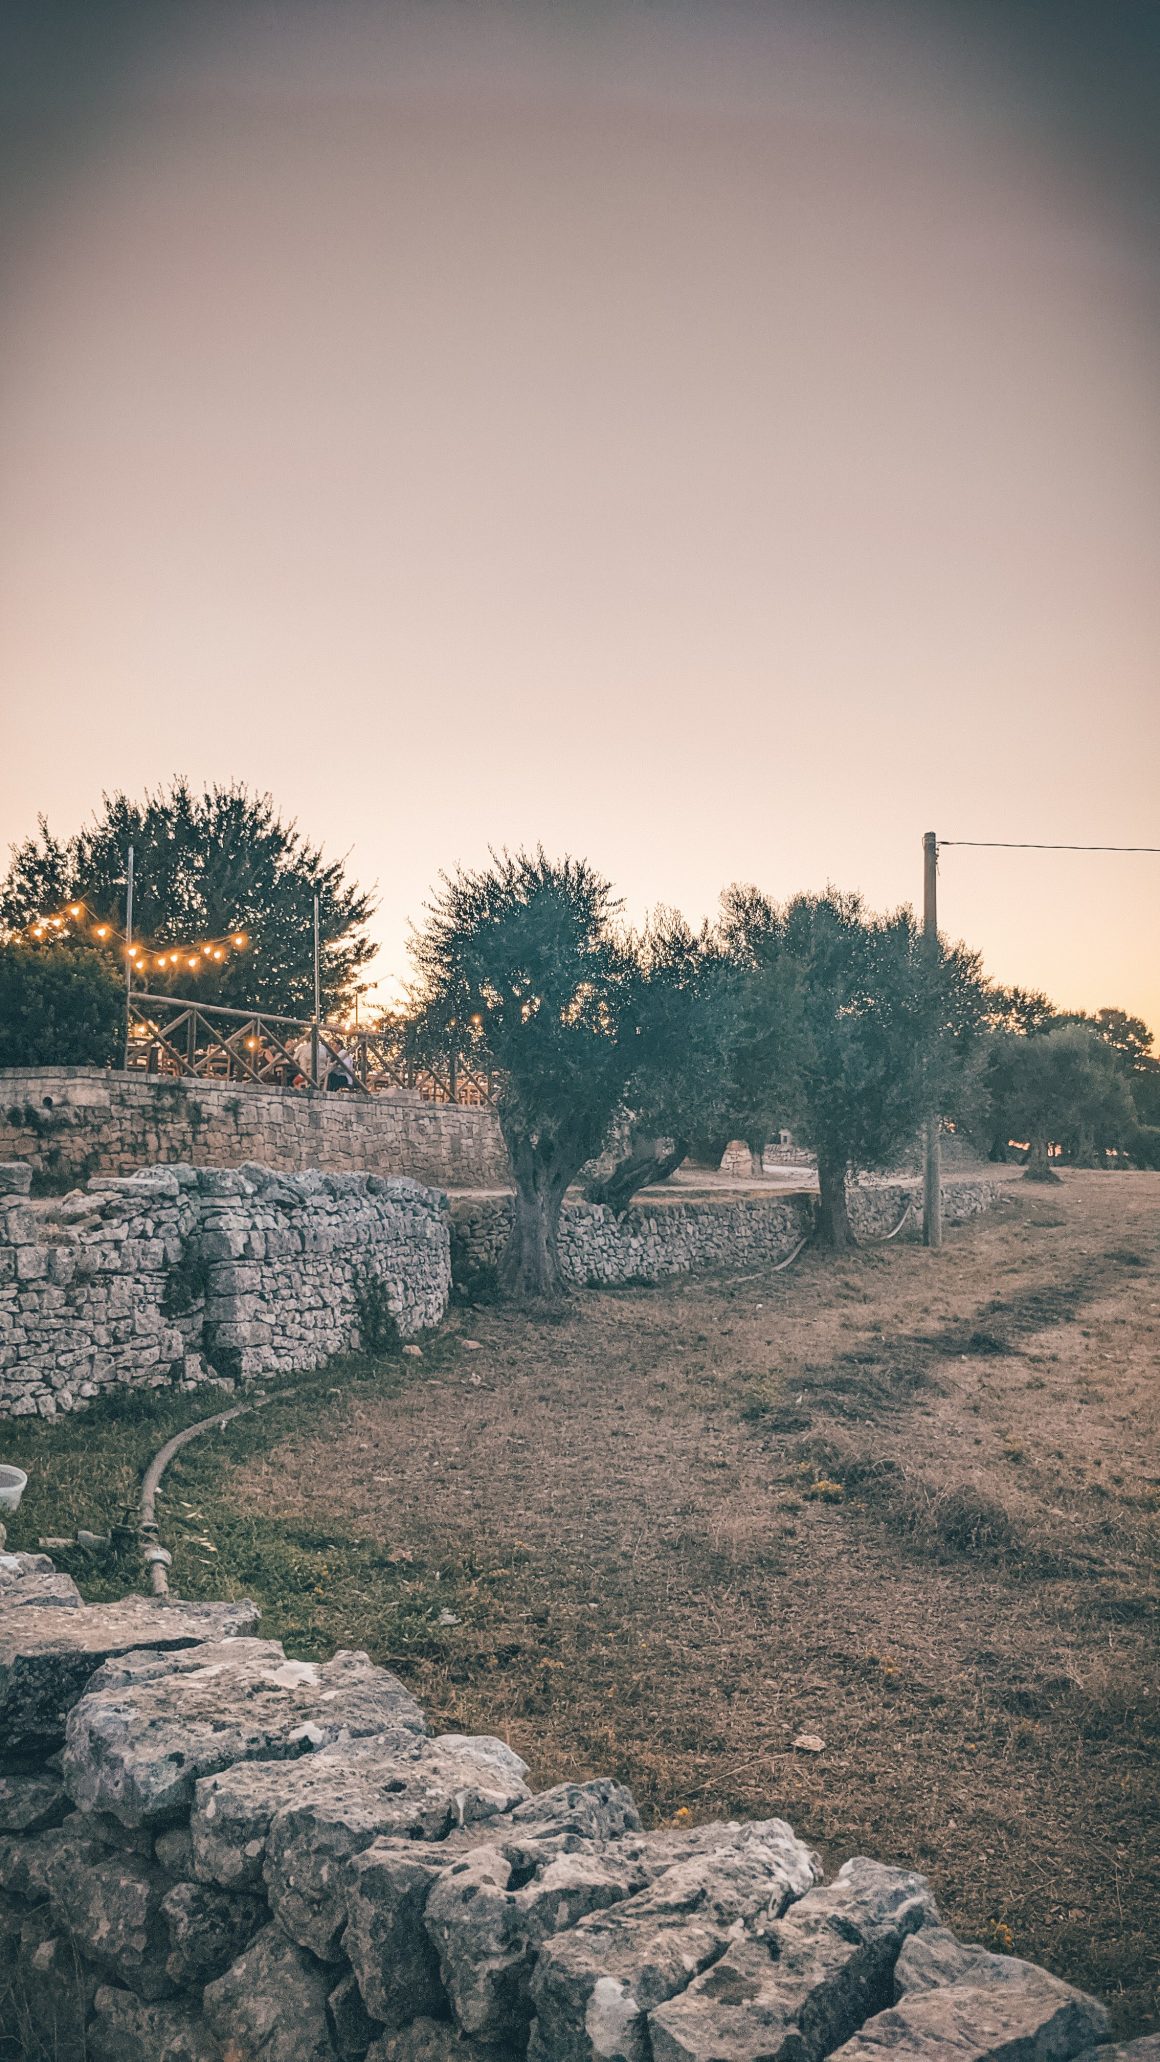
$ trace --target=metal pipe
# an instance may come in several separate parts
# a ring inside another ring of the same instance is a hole
[[[146,1471],[139,1501],[137,1530],[143,1558],[149,1570],[152,1594],[163,1597],[169,1594],[167,1570],[171,1563],[171,1555],[160,1543],[155,1515],[155,1498],[166,1467],[177,1452],[201,1433],[212,1428],[220,1428],[237,1417],[261,1406],[268,1399],[257,1398],[200,1421],[176,1434],[155,1454]]]

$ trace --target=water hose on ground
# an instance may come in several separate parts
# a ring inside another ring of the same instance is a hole
[[[143,1558],[149,1570],[151,1587],[154,1596],[168,1597],[169,1587],[167,1571],[172,1559],[170,1552],[161,1544],[155,1514],[155,1499],[164,1470],[176,1453],[201,1433],[213,1428],[220,1428],[237,1417],[261,1406],[266,1398],[256,1398],[197,1422],[174,1435],[153,1457],[144,1476],[138,1509],[137,1532]]]

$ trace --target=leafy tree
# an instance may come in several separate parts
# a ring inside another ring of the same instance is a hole
[[[802,1026],[801,993],[796,970],[782,949],[781,915],[776,906],[757,888],[735,884],[723,893],[714,937],[727,974],[720,997],[725,1028],[717,1130],[703,1140],[702,1155],[717,1164],[729,1140],[742,1139],[748,1146],[754,1167],[759,1167],[765,1145],[776,1130],[791,1118],[797,1091],[797,1072]]]
[[[250,949],[229,955],[222,962],[160,970],[148,955],[144,975],[149,990],[305,1018],[313,1012],[312,896],[319,894],[323,1013],[341,1005],[375,948],[364,932],[374,903],[346,878],[343,862],[332,862],[278,816],[273,800],[236,784],[196,794],[185,780],[136,803],[120,792],[106,797],[95,821],[62,843],[41,819],[37,835],[14,848],[0,895],[0,918],[11,932],[23,932],[32,921],[83,899],[100,919],[119,930],[123,923],[127,846],[135,850],[134,937],[139,944],[158,948],[203,942],[240,930],[250,940]]]
[[[760,895],[738,905],[738,928],[768,965],[780,964],[793,981],[797,1002],[796,1068],[793,1089],[794,1128],[817,1154],[820,1192],[818,1227],[822,1242],[840,1250],[853,1243],[847,1210],[846,1181],[853,1170],[887,1168],[915,1137],[929,1108],[951,1113],[982,1018],[984,994],[977,958],[959,948],[930,950],[908,908],[886,917],[867,911],[860,896],[830,889],[821,895],[799,895],[781,910]]]
[[[727,967],[706,928],[695,935],[679,913],[661,908],[629,946],[634,960],[631,1005],[634,1027],[633,1059],[614,1140],[587,1183],[588,1199],[607,1204],[621,1215],[643,1185],[667,1179],[688,1155],[697,1132],[724,1122],[726,1056],[732,1019]]]
[[[608,883],[580,859],[549,860],[541,849],[491,855],[490,867],[446,876],[424,924],[412,937],[421,1012],[437,1025],[456,1023],[485,1050],[498,1075],[497,1112],[516,1183],[512,1230],[499,1266],[501,1290],[520,1299],[556,1299],[563,1289],[558,1253],[559,1212],[565,1192],[584,1164],[598,1155],[634,1065],[636,972],[633,955],[615,927],[619,906]]]
[[[1149,1063],[1155,1064],[1152,1051],[1153,1035],[1148,1025],[1141,1019],[1119,1009],[1105,1006],[1097,1010],[1089,1021],[1096,1034],[1117,1053],[1131,1071],[1144,1069]]]
[[[119,1061],[124,1024],[123,986],[106,954],[88,948],[66,945],[40,949],[18,941],[0,942],[0,1067],[51,1065],[108,1065]]]
[[[1039,1036],[1002,1035],[996,1040],[988,1068],[990,1090],[997,1121],[1004,1136],[1029,1140],[1027,1179],[1050,1182],[1059,1179],[1050,1166],[1049,1144],[1088,1132],[1101,1147],[1123,1143],[1135,1126],[1135,1112],[1129,1088],[1114,1050],[1088,1025],[1071,1023]]]

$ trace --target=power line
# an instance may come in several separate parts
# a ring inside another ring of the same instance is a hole
[[[1132,854],[1160,854],[1160,847],[1089,844],[1049,843],[1030,841],[1005,841],[953,840],[938,838],[938,847],[966,847],[978,849],[1024,849]]]

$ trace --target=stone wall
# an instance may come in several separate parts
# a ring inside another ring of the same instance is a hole
[[[367,1095],[272,1088],[217,1081],[159,1077],[86,1068],[0,1069],[0,1160],[24,1159],[42,1181],[64,1187],[93,1173],[125,1174],[141,1167],[174,1163],[231,1168],[250,1161],[280,1171],[368,1172],[404,1176],[435,1186],[495,1187],[511,1180],[495,1113],[489,1108],[425,1103],[414,1090]]]
[[[252,1378],[270,1372],[312,1368],[362,1343],[364,1326],[392,1316],[404,1338],[441,1321],[451,1283],[446,1198],[407,1179],[360,1174],[277,1174],[253,1165],[236,1169],[154,1168],[125,1177],[100,1177],[56,1202],[29,1202],[27,1164],[0,1165],[0,1416],[73,1410],[114,1385],[154,1386]]]
[[[601,1777],[534,1793],[524,1764],[500,1738],[434,1735],[402,1681],[355,1652],[321,1664],[289,1660],[278,1643],[257,1638],[255,1607],[137,1599],[89,1607],[41,1555],[0,1556],[0,2035],[18,2062],[442,2062],[822,2062],[878,2062],[889,2052],[911,2062],[995,2062],[1001,2057],[1050,2062],[1156,2062],[1156,2037],[1109,2050],[1104,2006],[1036,1966],[959,1942],[942,1924],[924,1876],[855,1857],[826,1882],[820,1861],[780,1818],[644,1831],[630,1792]]]
[[[785,1258],[813,1226],[813,1199],[803,1195],[731,1200],[724,1195],[701,1201],[653,1200],[635,1204],[620,1221],[608,1207],[570,1199],[561,1213],[559,1248],[563,1273],[574,1282],[593,1286],[655,1281],[704,1268],[761,1267]],[[456,1197],[451,1204],[453,1270],[457,1280],[469,1283],[473,1273],[497,1265],[511,1220],[510,1197]],[[851,1223],[859,1237],[883,1237],[893,1230],[909,1200],[921,1214],[921,1185],[914,1183],[852,1184],[849,1201]],[[944,1191],[944,1222],[953,1225],[996,1205],[1003,1193],[1001,1185],[988,1179],[949,1182]]]

